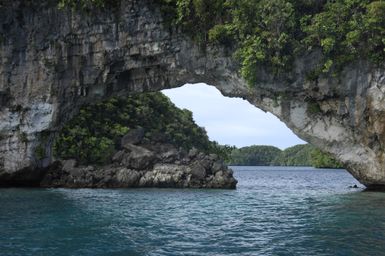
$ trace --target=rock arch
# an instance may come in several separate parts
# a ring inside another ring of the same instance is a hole
[[[0,9],[0,121],[0,177],[21,176],[28,177],[35,167],[50,164],[50,158],[37,162],[34,151],[38,144],[44,143],[46,156],[50,155],[50,141],[54,132],[73,115],[82,104],[115,95],[122,96],[133,92],[152,91],[181,86],[186,83],[203,82],[214,85],[226,96],[244,98],[254,105],[277,116],[301,138],[335,155],[359,181],[371,188],[385,186],[384,146],[385,138],[384,92],[385,84],[385,73],[383,69],[375,69],[365,62],[355,63],[345,69],[339,78],[325,77],[311,83],[305,76],[316,64],[321,55],[316,52],[295,61],[292,74],[279,77],[270,74],[261,67],[255,87],[250,88],[237,72],[238,67],[228,50],[214,47],[201,48],[180,31],[163,25],[161,13],[151,0],[123,0],[120,6],[113,11],[93,10],[92,16],[81,11],[58,10],[55,2],[33,3],[20,0],[6,2]]]

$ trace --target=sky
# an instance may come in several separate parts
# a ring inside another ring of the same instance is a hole
[[[284,123],[270,113],[266,113],[252,105],[245,100],[238,98],[232,98],[224,97],[215,87],[200,83],[201,84],[187,84],[179,88],[163,90],[162,92],[169,97],[174,104],[180,108],[188,109],[193,112],[193,118],[198,125],[205,127],[210,139],[218,142],[222,144],[234,145],[240,147],[255,145],[272,145],[282,149],[298,144],[305,143],[289,130]]]

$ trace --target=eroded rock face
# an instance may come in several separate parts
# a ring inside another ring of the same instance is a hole
[[[124,149],[116,153],[111,164],[103,166],[77,166],[76,160],[67,160],[58,162],[51,165],[41,181],[40,186],[47,187],[93,188],[116,188],[139,187],[187,188],[210,188],[235,189],[237,182],[233,176],[233,172],[215,154],[207,155],[193,149],[188,152],[175,148],[172,144],[157,143],[134,145],[129,143],[126,138],[124,141]]]
[[[358,180],[369,187],[385,186],[385,69],[374,68],[365,62],[355,63],[345,69],[339,78],[322,77],[316,81],[307,81],[307,73],[313,69],[321,56],[317,51],[296,61],[290,74],[277,77],[262,68],[258,73],[258,84],[251,89],[237,73],[238,67],[231,57],[232,53],[222,49],[209,47],[204,51],[177,29],[164,26],[158,7],[149,0],[125,0],[114,10],[93,10],[91,14],[66,10],[58,10],[55,2],[35,3],[14,0],[6,2],[0,10],[0,178],[17,176],[20,170],[32,170],[52,163],[51,146],[54,131],[62,126],[84,103],[98,100],[115,95],[123,96],[133,92],[153,91],[180,86],[186,83],[204,82],[216,86],[224,95],[244,98],[256,106],[277,116],[301,138],[335,155]],[[38,156],[36,148],[44,149],[44,156]]]

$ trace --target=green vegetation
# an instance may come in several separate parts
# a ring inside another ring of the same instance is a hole
[[[36,146],[35,151],[34,149],[35,156],[37,160],[43,160],[41,159],[45,158],[46,154],[45,149],[43,145],[39,144],[40,145]]]
[[[207,153],[216,153],[225,158],[227,153],[231,148],[227,146],[220,146],[215,142],[210,142],[205,130],[194,123],[191,111],[178,109],[168,98],[158,91],[157,93],[145,93],[136,95],[122,99],[112,98],[106,101],[89,105],[82,108],[77,116],[75,117],[61,130],[54,143],[54,155],[64,159],[73,158],[77,159],[81,164],[104,164],[109,162],[113,153],[120,147],[120,139],[124,135],[131,129],[142,127],[145,131],[145,140],[165,141],[186,149],[194,147]]]
[[[231,153],[230,157],[230,161],[229,161],[231,165],[237,165],[256,166],[260,166],[271,165],[273,161],[277,155],[281,154],[281,150],[273,146],[248,146],[250,147],[245,147],[238,149],[234,149]]]
[[[322,51],[323,57],[317,67],[307,75],[308,79],[316,80],[322,73],[336,75],[348,64],[361,59],[370,61],[376,65],[383,65],[385,61],[385,0],[379,0],[213,0],[151,0],[160,6],[166,24],[177,26],[199,43],[203,47],[211,43],[224,45],[235,51],[234,56],[240,63],[240,72],[251,86],[256,85],[258,68],[263,67],[270,70],[274,74],[279,75],[291,70],[294,59],[318,49]],[[86,9],[92,12],[92,8],[109,7],[119,5],[120,0],[58,0],[58,8]]]
[[[343,168],[342,164],[337,161],[333,158],[332,159],[331,155],[323,152],[318,149],[313,149],[311,152],[311,165],[317,168],[328,168],[332,166],[332,167],[337,168]]]
[[[62,9],[66,7],[69,7],[75,9],[81,9],[90,8],[94,6],[101,7],[105,5],[105,4],[109,2],[114,2],[110,0],[59,0],[59,4],[58,5],[60,9]]]
[[[257,71],[260,66],[268,67],[276,74],[290,69],[294,58],[318,48],[322,50],[324,57],[317,69],[312,71],[308,76],[315,80],[321,73],[338,73],[346,64],[359,59],[368,59],[374,63],[379,64],[385,62],[385,1],[379,0],[266,0],[239,0],[235,1],[227,0],[154,0],[160,4],[166,20],[181,27],[201,44],[218,43],[236,48],[235,57],[241,62],[241,73],[251,85],[255,85]]]
[[[320,105],[315,101],[311,101],[309,102],[308,103],[307,112],[311,115],[315,115],[321,113],[322,111]]]
[[[20,130],[19,134],[19,138],[22,143],[28,143],[28,136],[26,132],[21,132]]]
[[[165,23],[171,26],[177,26],[189,35],[205,49],[206,44],[220,44],[231,48],[234,52],[234,56],[240,63],[240,72],[252,87],[258,80],[257,74],[261,66],[276,75],[281,75],[291,70],[294,59],[318,49],[322,51],[323,57],[315,68],[306,75],[309,80],[315,80],[322,74],[338,75],[343,68],[350,63],[361,59],[370,61],[376,65],[384,65],[385,59],[385,0],[379,0],[212,0],[151,0],[150,3],[158,4],[162,12]],[[80,10],[88,10],[91,14],[93,8],[103,8],[117,6],[120,0],[58,0],[58,5],[60,9],[68,8]]]
[[[301,144],[286,149],[282,151],[278,148],[271,146],[255,146],[245,147],[238,149],[234,149],[227,164],[234,165],[257,166],[257,165],[268,166],[272,165],[279,166],[312,166],[318,168],[342,168],[342,164],[333,159],[330,154],[324,153],[309,144]]]
[[[46,156],[46,146],[48,142],[50,135],[50,133],[45,131],[44,131],[39,134],[39,142],[35,148],[34,151],[34,156],[35,156],[37,160],[41,160],[45,158]]]
[[[303,144],[299,145],[296,145],[292,147],[290,147],[282,151],[280,155],[277,156],[272,163],[273,165],[284,166],[313,166],[311,160],[311,153],[314,149],[314,147],[308,144]]]

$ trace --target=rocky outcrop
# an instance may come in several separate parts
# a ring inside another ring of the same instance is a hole
[[[0,178],[25,177],[24,182],[35,177],[20,175],[20,171],[33,170],[37,167],[44,167],[52,163],[51,144],[55,132],[85,103],[116,95],[123,96],[132,92],[153,91],[180,86],[186,83],[204,82],[216,86],[224,95],[244,98],[256,106],[277,116],[301,138],[322,149],[333,154],[361,182],[367,186],[377,188],[385,185],[385,69],[373,67],[364,61],[353,63],[344,70],[339,77],[326,76],[312,82],[308,78],[308,74],[315,69],[321,55],[316,51],[295,61],[291,73],[277,76],[262,67],[257,72],[258,82],[251,89],[238,74],[238,64],[231,58],[232,53],[224,49],[209,46],[203,50],[179,30],[165,25],[157,5],[152,0],[123,0],[113,9],[96,9],[88,13],[83,11],[59,10],[55,1],[16,1],[4,1],[0,12]],[[44,148],[44,157],[36,157],[36,148]]]
[[[122,150],[116,152],[112,159],[112,164],[101,166],[77,166],[76,160],[64,160],[51,165],[41,182],[39,186],[49,187],[93,188],[149,187],[186,188],[212,188],[235,189],[237,181],[235,180],[231,169],[229,169],[217,155],[213,154],[208,155],[193,148],[188,152],[177,148],[170,144],[155,142],[140,143],[137,131],[134,131],[123,137],[122,142]]]

